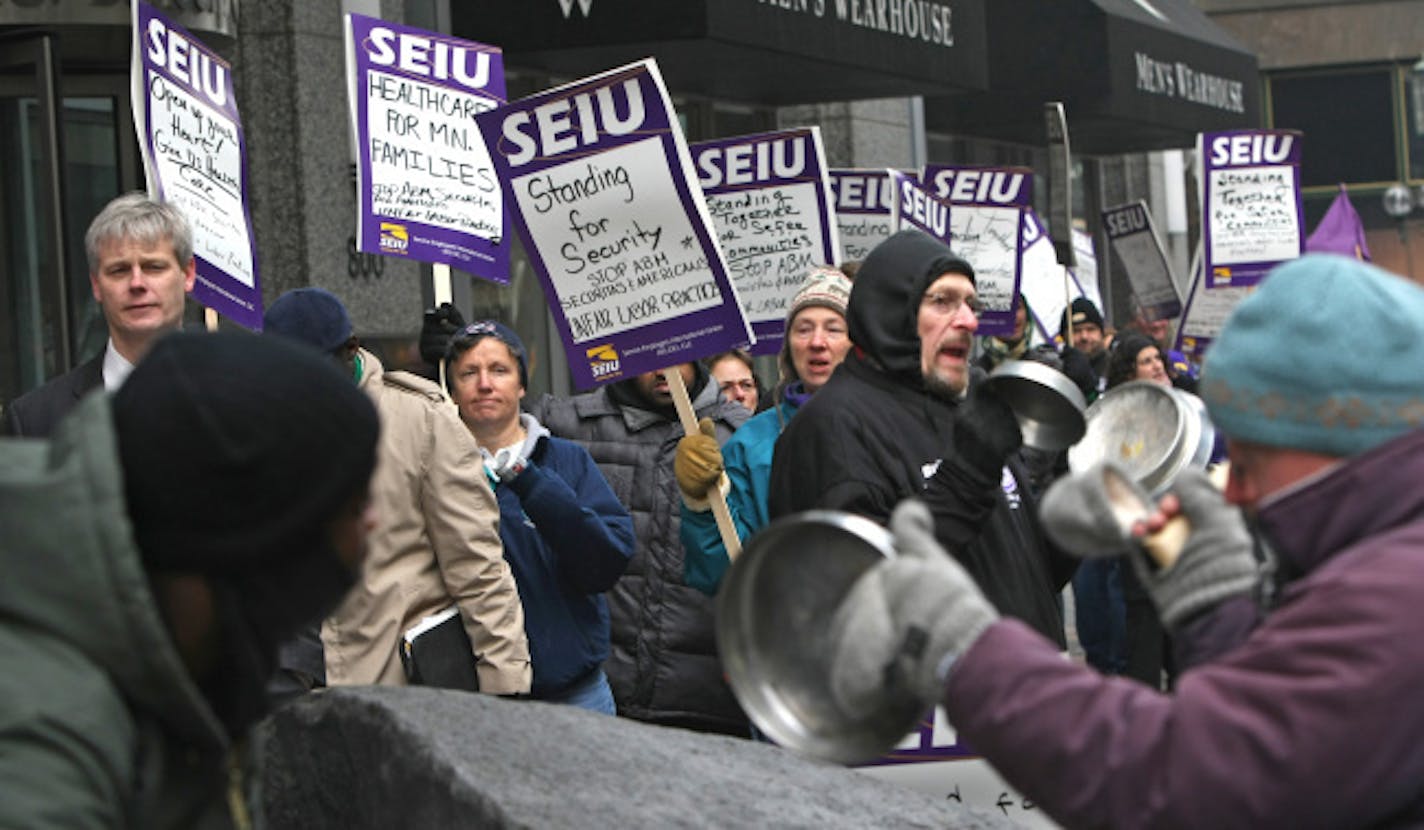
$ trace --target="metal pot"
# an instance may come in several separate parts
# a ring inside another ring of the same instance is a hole
[[[1083,439],[1068,450],[1069,467],[1075,472],[1080,472],[1101,461],[1112,460],[1120,463],[1153,498],[1164,493],[1182,470],[1189,466],[1205,468],[1210,458],[1216,432],[1198,398],[1170,387],[1147,381],[1132,381],[1110,390],[1089,407],[1086,414],[1086,430]]]
[[[1080,390],[1066,375],[1044,364],[1026,359],[1002,362],[984,382],[1015,412],[1026,446],[1048,451],[1059,451],[1072,445],[1084,436],[1086,403]]]
[[[890,531],[862,517],[835,511],[809,511],[777,520],[752,537],[726,573],[716,604],[716,630],[719,649],[732,691],[757,727],[778,744],[804,756],[846,764],[864,762],[884,753],[915,728],[926,706],[910,699],[885,711],[844,714],[829,695],[831,668],[830,620],[857,579],[878,562],[895,555]]]

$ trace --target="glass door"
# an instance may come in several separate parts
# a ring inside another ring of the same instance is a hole
[[[8,401],[99,353],[108,334],[89,287],[83,237],[89,221],[106,202],[138,182],[137,150],[129,115],[127,70],[64,77],[62,94],[53,34],[0,38],[0,402]]]

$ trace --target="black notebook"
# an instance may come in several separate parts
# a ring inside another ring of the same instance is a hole
[[[471,643],[457,608],[453,607],[426,617],[419,623],[406,631],[402,644],[401,657],[408,681],[413,685],[479,691],[479,683],[476,662]]]

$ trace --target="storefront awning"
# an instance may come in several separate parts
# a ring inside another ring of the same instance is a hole
[[[577,78],[647,57],[654,57],[672,90],[755,104],[780,105],[946,93],[987,88],[985,17],[987,0],[509,0],[491,3],[451,3],[453,34],[504,48],[506,65]]]
[[[1064,101],[1073,151],[1101,155],[1191,146],[1197,132],[1259,126],[1261,118],[1257,58],[1186,0],[993,0],[988,6],[990,82],[988,92],[939,97],[926,101],[926,121],[932,131],[984,137],[1037,145],[1045,142],[1041,103],[1051,100]]]

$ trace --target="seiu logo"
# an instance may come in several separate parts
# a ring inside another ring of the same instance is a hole
[[[379,246],[383,252],[404,254],[408,252],[409,244],[408,232],[405,226],[397,224],[382,222],[380,228]]]
[[[586,356],[589,360],[591,372],[594,378],[600,378],[618,374],[620,370],[620,362],[618,354],[611,344],[605,344],[587,349]]]

